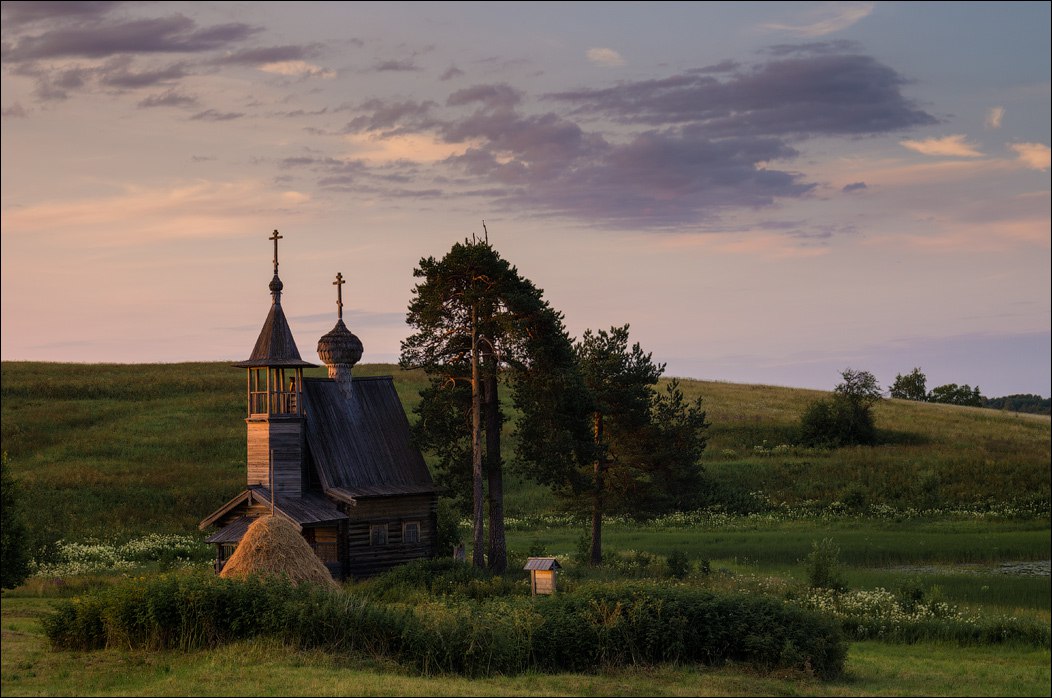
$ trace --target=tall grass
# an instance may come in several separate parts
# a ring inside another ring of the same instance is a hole
[[[147,532],[184,533],[243,487],[245,474],[244,373],[223,363],[146,364],[131,365],[2,362],[0,388],[3,448],[10,454],[12,470],[22,482],[35,528],[61,538],[136,536]],[[845,502],[861,506],[886,504],[921,508],[1049,497],[1050,419],[981,409],[888,400],[874,408],[882,439],[878,446],[825,451],[795,447],[795,427],[807,403],[823,393],[797,389],[686,380],[680,383],[688,398],[702,396],[711,426],[703,464],[707,471],[709,500],[733,510],[754,511],[759,505],[752,493],[762,492],[771,503]],[[559,503],[525,477],[509,475],[504,506],[510,516],[559,511]],[[420,371],[402,372],[395,366],[378,364],[355,367],[357,375],[391,374],[409,416],[427,379]],[[512,417],[504,444],[509,458],[514,445]],[[311,369],[307,374],[324,376],[324,369]]]
[[[815,613],[768,598],[720,594],[688,588],[639,584],[583,588],[576,593],[537,599],[521,596],[501,596],[481,601],[435,598],[410,605],[384,604],[359,596],[305,584],[295,588],[282,581],[253,579],[237,581],[202,575],[172,574],[126,582],[60,604],[43,622],[49,641],[55,649],[91,650],[106,647],[159,649],[215,647],[246,638],[273,636],[298,647],[393,659],[424,674],[447,673],[475,676],[521,673],[530,669],[551,672],[674,662],[720,665],[731,659],[767,670],[778,668],[805,670],[827,680],[841,674],[847,649],[837,623]]]

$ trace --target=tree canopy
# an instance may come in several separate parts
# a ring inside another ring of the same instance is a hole
[[[834,447],[857,444],[873,444],[876,440],[876,430],[871,408],[881,399],[882,393],[873,374],[867,371],[859,371],[848,368],[841,372],[842,382],[836,386],[832,398],[816,400],[809,404],[801,419],[800,439],[803,443],[812,446]]]
[[[892,398],[919,401],[925,401],[927,398],[926,377],[919,367],[915,367],[910,373],[905,375],[897,374],[895,379],[890,389],[890,397]]]
[[[423,392],[417,412],[420,416],[416,432],[419,444],[437,454],[447,480],[463,482],[470,471],[474,565],[484,566],[486,549],[490,569],[499,573],[506,568],[506,548],[503,520],[503,468],[500,439],[504,418],[499,399],[500,375],[507,370],[524,377],[543,341],[537,332],[561,332],[561,320],[542,298],[542,292],[497,253],[487,241],[474,239],[455,244],[442,259],[422,258],[413,275],[423,280],[415,286],[406,321],[416,330],[402,343],[401,366],[423,368],[431,378],[431,386]],[[490,534],[487,548],[484,536],[483,503],[488,504]]]

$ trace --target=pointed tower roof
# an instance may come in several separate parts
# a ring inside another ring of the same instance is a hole
[[[278,275],[278,254],[277,241],[283,237],[275,230],[271,238],[274,242],[274,275],[269,285],[272,296],[272,306],[249,359],[233,365],[240,368],[275,367],[313,367],[317,365],[302,360],[280,302],[283,285]]]

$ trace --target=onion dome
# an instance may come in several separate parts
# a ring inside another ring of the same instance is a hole
[[[333,328],[319,339],[317,350],[318,355],[325,364],[330,366],[342,364],[352,366],[361,359],[363,352],[363,345],[360,339],[348,330],[341,317]]]

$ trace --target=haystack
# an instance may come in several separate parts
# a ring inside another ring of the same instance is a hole
[[[330,573],[294,525],[282,517],[267,515],[258,518],[249,526],[239,544],[222,569],[220,576],[224,578],[245,578],[254,574],[266,576],[285,576],[295,585],[304,582],[313,582],[336,588],[337,586]]]

